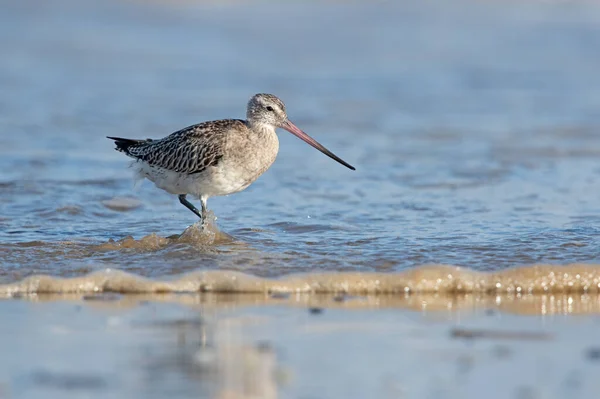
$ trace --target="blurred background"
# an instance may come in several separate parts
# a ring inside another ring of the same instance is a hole
[[[596,130],[600,117],[599,7],[594,2],[442,2],[353,2],[59,1],[2,2],[0,81],[0,221],[5,281],[13,281],[34,272],[74,275],[110,265],[145,275],[162,275],[203,268],[233,269],[260,275],[280,275],[309,268],[323,270],[397,271],[427,263],[448,263],[487,271],[536,262],[561,263],[598,261],[598,190],[600,141]],[[163,238],[180,233],[197,220],[175,198],[145,182],[134,189],[128,157],[116,152],[106,135],[156,139],[204,120],[245,117],[246,101],[256,92],[274,93],[286,102],[289,116],[295,123],[356,167],[356,173],[347,170],[285,132],[280,133],[281,149],[276,164],[245,192],[209,200],[221,230],[246,246],[214,245],[213,241],[190,244],[139,241],[152,234]],[[124,245],[112,244],[128,236],[134,237]]]
[[[266,1],[0,0],[0,278],[2,295],[37,292],[39,280],[20,280],[41,273],[56,277],[81,277],[73,283],[53,279],[55,290],[98,289],[89,273],[112,267],[132,274],[123,290],[140,288],[148,276],[160,280],[194,271],[240,272],[250,276],[285,278],[295,272],[308,285],[313,272],[331,272],[333,283],[340,272],[404,272],[429,263],[463,266],[469,270],[501,272],[520,265],[600,262],[600,6],[591,1]],[[546,319],[522,319],[488,313],[474,324],[551,329],[547,344],[470,347],[448,340],[448,324],[461,321],[460,313],[432,321],[424,317],[426,310],[500,306],[506,299],[429,302],[415,299],[406,306],[424,313],[368,312],[320,314],[266,307],[263,299],[208,299],[217,305],[213,334],[197,319],[202,297],[167,297],[159,300],[189,305],[189,313],[173,306],[124,303],[108,310],[102,305],[80,308],[80,297],[56,304],[36,296],[32,303],[2,302],[0,397],[47,397],[49,390],[62,397],[92,394],[107,397],[276,397],[281,383],[290,383],[283,397],[400,397],[479,397],[485,389],[492,398],[574,397],[597,391],[582,362],[583,345],[596,342],[592,333],[583,338],[570,324],[548,327]],[[358,169],[349,171],[282,130],[279,156],[273,167],[243,193],[208,200],[220,232],[205,234],[198,230],[195,217],[172,196],[146,182],[134,187],[129,161],[105,136],[158,139],[187,126],[207,120],[244,117],[247,100],[258,91],[278,95],[286,104],[290,120]],[[532,313],[567,313],[598,308],[597,298],[543,297],[528,298]],[[221,387],[266,379],[245,396],[226,389],[214,396],[202,391],[214,364],[219,364]],[[298,371],[291,380],[273,365],[277,348],[286,347],[287,364]],[[238,327],[254,325],[251,348],[237,346]],[[478,369],[476,378],[465,377],[480,358],[515,360]],[[526,285],[541,284],[528,266],[510,276]],[[428,279],[446,279],[449,269],[431,269]],[[226,331],[226,344],[215,352],[207,349]],[[574,338],[568,345],[554,345],[555,333]],[[385,301],[370,299],[359,306],[386,307]],[[309,317],[324,317],[328,324],[315,326]],[[418,374],[414,364],[425,366],[432,374]],[[233,321],[219,318],[234,307]],[[280,323],[256,327],[263,318]],[[598,359],[592,347],[584,359]],[[306,298],[298,308],[316,305]],[[122,276],[109,274],[100,281]]]

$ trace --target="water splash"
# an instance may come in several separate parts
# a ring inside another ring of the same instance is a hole
[[[204,224],[200,221],[196,222],[185,229],[182,233],[163,237],[155,233],[150,234],[139,239],[129,236],[123,238],[118,240],[111,239],[107,242],[99,245],[94,249],[101,250],[111,250],[134,249],[145,251],[154,251],[162,249],[172,245],[181,244],[189,244],[196,247],[206,247],[227,244],[232,244],[236,242],[235,238],[230,235],[219,230],[215,222],[216,218],[211,210],[209,211],[207,219]]]

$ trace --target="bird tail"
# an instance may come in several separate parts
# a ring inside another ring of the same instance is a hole
[[[113,137],[107,136],[108,139],[111,139],[115,141],[115,145],[116,145],[115,149],[118,151],[123,152],[128,155],[130,147],[138,145],[142,143],[147,142],[147,140],[126,139],[126,138]]]

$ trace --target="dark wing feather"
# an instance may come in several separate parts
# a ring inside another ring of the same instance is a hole
[[[220,120],[193,125],[176,132],[160,140],[132,142],[124,149],[120,149],[117,141],[117,148],[131,157],[142,160],[151,165],[161,167],[176,172],[189,174],[200,173],[210,166],[216,166],[223,155],[226,136],[233,129],[247,128],[243,120]]]

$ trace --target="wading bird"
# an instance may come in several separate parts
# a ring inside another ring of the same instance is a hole
[[[124,153],[135,160],[132,164],[139,178],[146,178],[151,181],[159,188],[167,192],[178,196],[180,202],[205,222],[207,211],[207,201],[209,197],[227,195],[244,190],[269,168],[275,160],[279,149],[279,143],[275,128],[283,128],[351,170],[355,168],[331,152],[297,127],[288,119],[284,103],[273,94],[255,94],[247,104],[246,120],[232,119],[210,121],[193,125],[173,133],[161,139],[138,140],[114,137],[107,137],[115,141],[116,150]],[[185,198],[188,194],[198,197],[201,202],[201,212]]]

